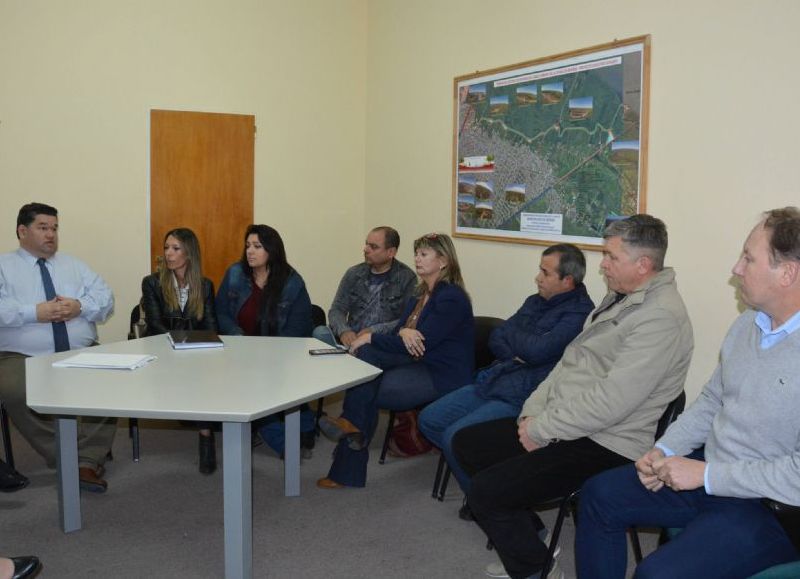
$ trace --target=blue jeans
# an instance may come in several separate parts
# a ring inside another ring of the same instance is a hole
[[[496,419],[517,416],[521,410],[519,406],[500,400],[486,399],[479,395],[475,385],[467,385],[446,395],[427,406],[421,413],[419,419],[419,428],[429,441],[440,449],[463,491],[467,493],[469,489],[470,478],[460,467],[452,452],[452,439],[456,432],[467,426]]]
[[[766,568],[797,559],[798,555],[776,518],[758,499],[743,499],[708,495],[703,488],[677,492],[665,487],[655,493],[648,490],[639,481],[633,464],[601,473],[587,481],[581,493],[576,540],[576,559],[579,579],[624,579],[626,570],[627,547],[626,529],[631,526],[686,527],[683,532],[648,556],[639,564],[634,577],[641,579],[692,577],[729,579],[746,578]]]
[[[383,374],[368,382],[347,390],[344,400],[342,416],[348,420],[363,433],[366,445],[371,440],[378,422],[379,408],[400,411],[409,410],[438,398],[440,394],[435,387],[427,366],[405,354],[386,353],[368,344],[360,347],[357,353],[358,358],[384,370]],[[365,487],[368,458],[368,447],[358,451],[349,448],[347,439],[342,439],[337,446],[328,478],[346,486]]]
[[[333,347],[339,345],[336,337],[332,331],[329,326],[321,325],[314,328],[312,333],[312,337],[328,344]]]
[[[265,442],[271,448],[279,455],[283,455],[285,448],[285,426],[283,418],[283,413],[279,412],[268,416],[258,420],[257,425],[258,431],[261,437]],[[315,413],[309,409],[308,403],[301,406],[300,421],[300,432],[306,432],[313,431],[315,427]]]

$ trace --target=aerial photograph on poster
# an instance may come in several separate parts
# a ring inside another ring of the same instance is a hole
[[[453,234],[459,236],[543,244],[570,242],[592,248],[601,247],[605,222],[645,210],[644,171],[646,164],[647,53],[650,37],[642,37],[455,78],[456,99],[454,153]]]

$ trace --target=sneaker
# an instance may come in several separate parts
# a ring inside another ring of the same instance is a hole
[[[498,561],[487,565],[485,572],[488,577],[503,579],[510,577],[506,571],[502,562]],[[546,579],[563,579],[564,574],[558,566],[558,558],[560,554],[561,548],[560,544],[556,546],[550,571]],[[545,544],[549,546],[550,540],[550,533],[545,527],[539,531],[539,537]],[[531,579],[536,579],[540,577],[540,574],[534,574]]]
[[[485,571],[486,576],[493,578],[504,579],[510,577],[506,571],[502,562],[497,562],[487,564]]]
[[[504,566],[499,562],[488,564],[486,570],[486,575],[492,578],[503,579],[511,577],[506,572]],[[565,579],[565,575],[558,565],[558,563],[554,557],[554,560],[546,579]],[[541,573],[536,573],[527,579],[541,579]]]
[[[300,454],[302,459],[311,459],[313,456],[313,450],[315,446],[316,438],[315,430],[310,430],[312,431],[301,432],[300,437],[301,441],[300,448]]]

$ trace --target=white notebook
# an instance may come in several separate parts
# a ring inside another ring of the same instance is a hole
[[[155,355],[120,354],[80,353],[75,355],[53,363],[52,366],[62,368],[86,368],[109,369],[120,369],[133,370],[146,365],[157,358]]]

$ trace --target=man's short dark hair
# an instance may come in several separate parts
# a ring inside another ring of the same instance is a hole
[[[796,207],[791,206],[764,212],[763,228],[771,233],[769,242],[770,246],[770,260],[773,265],[783,261],[800,261],[800,210]]]
[[[384,249],[396,248],[395,249],[399,248],[400,242],[400,237],[398,232],[394,228],[387,226],[379,226],[372,229],[373,232],[382,232],[384,235]]]
[[[604,239],[615,237],[620,237],[625,244],[638,250],[642,254],[647,256],[651,259],[654,271],[661,271],[664,266],[664,260],[668,245],[668,238],[666,226],[660,219],[646,214],[637,214],[625,219],[611,222],[606,228],[604,234]]]
[[[58,213],[57,209],[51,206],[41,203],[34,202],[24,205],[19,211],[17,221],[17,230],[20,225],[29,226],[36,219],[37,215],[42,214],[57,217]],[[17,231],[17,237],[19,240],[19,234]]]
[[[576,245],[566,244],[558,244],[547,247],[543,252],[543,256],[554,254],[558,254],[559,258],[559,264],[557,270],[560,279],[564,279],[568,275],[572,277],[576,286],[581,284],[584,278],[586,269],[586,262],[584,254]]]

